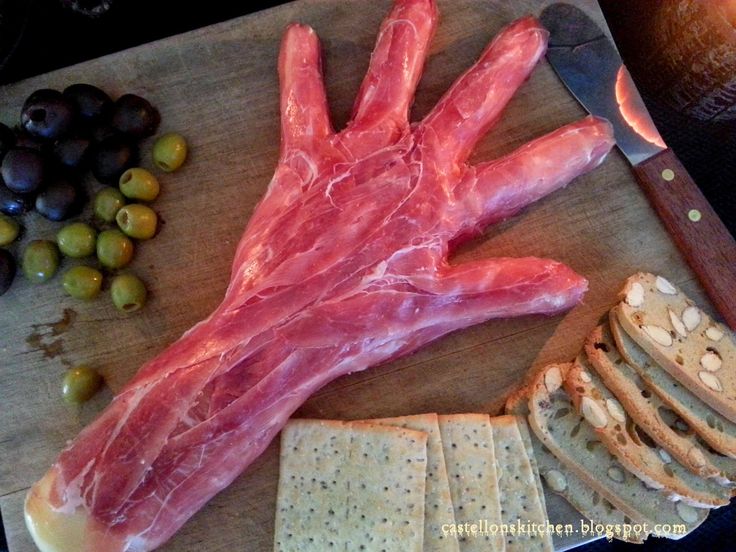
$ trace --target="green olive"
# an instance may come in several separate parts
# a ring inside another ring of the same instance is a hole
[[[123,232],[129,236],[138,239],[149,239],[154,236],[157,226],[157,216],[155,212],[147,206],[140,204],[131,204],[125,206],[119,210],[116,216],[116,220],[118,225]]]
[[[147,291],[143,282],[137,276],[130,274],[123,274],[115,277],[112,282],[111,287],[111,294],[114,305],[120,310],[126,312],[133,312],[142,308],[145,304],[147,296]]]
[[[18,237],[20,230],[19,224],[12,218],[2,214],[0,214],[0,246],[4,246],[10,244]]]
[[[159,182],[155,176],[145,169],[141,168],[130,168],[121,175],[119,182],[119,187],[124,196],[131,199],[135,199],[145,201],[152,201],[158,196],[160,189]]]
[[[89,300],[95,298],[100,292],[103,277],[99,271],[89,266],[76,266],[64,272],[62,284],[65,291],[72,297],[78,299]]]
[[[66,226],[57,233],[57,242],[60,252],[68,257],[79,258],[89,256],[94,254],[97,235],[96,231],[90,226],[84,223],[78,222]]]
[[[58,249],[53,242],[46,240],[34,240],[29,243],[23,253],[22,260],[22,269],[27,279],[33,283],[42,283],[47,281],[54,276],[58,268],[60,262]]]
[[[96,393],[103,383],[103,377],[95,370],[86,365],[79,365],[69,370],[65,375],[63,381],[62,394],[65,401],[76,404],[84,402],[88,400]]]
[[[168,133],[159,137],[154,144],[153,149],[153,161],[160,169],[166,172],[172,172],[178,169],[186,160],[188,149],[187,143],[184,137],[177,133]]]
[[[94,212],[97,217],[106,222],[113,222],[119,209],[125,205],[125,199],[122,193],[117,188],[107,187],[98,192],[94,199]]]
[[[104,266],[112,269],[121,268],[127,265],[132,260],[134,249],[133,242],[124,234],[120,230],[114,229],[110,229],[100,233],[97,240],[97,257]]]

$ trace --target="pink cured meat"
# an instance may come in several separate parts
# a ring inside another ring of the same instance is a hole
[[[226,296],[214,312],[141,369],[106,410],[64,450],[50,470],[28,493],[25,521],[41,550],[95,552],[148,551],[164,543],[192,515],[258,457],[292,414],[312,393],[335,378],[404,355],[449,332],[496,317],[561,312],[577,303],[586,289],[586,280],[556,261],[534,258],[496,258],[453,266],[447,262],[449,246],[481,230],[486,224],[505,218],[600,164],[614,142],[608,122],[590,117],[557,130],[500,159],[470,167],[467,157],[545,52],[547,33],[532,16],[517,20],[504,29],[423,121],[410,126],[408,113],[436,23],[436,8],[433,0],[398,0],[380,28],[377,43],[348,127],[339,133],[331,128],[322,77],[318,39],[312,29],[297,24],[287,27],[279,61],[282,121],[281,157],[272,182],[250,221],[238,247]]]

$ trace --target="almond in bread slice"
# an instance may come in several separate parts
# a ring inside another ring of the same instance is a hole
[[[520,424],[519,428],[527,448],[527,452],[536,472],[544,478],[547,488],[564,499],[583,516],[594,523],[614,527],[632,523],[641,524],[645,522],[640,519],[631,519],[600,495],[596,489],[591,487],[557,459],[528,428],[527,423]],[[529,415],[528,400],[528,389],[522,388],[508,397],[505,406],[506,412],[526,421]],[[648,535],[641,532],[636,534],[618,535],[617,538],[634,543],[642,543]],[[541,497],[545,495],[539,480]]]
[[[490,417],[493,439],[494,451],[498,468],[497,472],[502,523],[508,526],[535,527],[546,527],[548,517],[540,496],[535,475],[519,430],[517,418],[509,415]],[[547,531],[530,530],[506,536],[505,552],[526,552],[537,551],[554,552],[551,534]]]
[[[562,381],[572,364],[553,364],[548,366],[536,376],[529,386],[529,420],[531,429],[542,444],[569,470],[574,473],[586,484],[631,519],[651,525],[664,524],[671,526],[684,525],[685,531],[674,530],[664,536],[677,539],[692,531],[704,521],[708,513],[707,509],[695,508],[680,501],[673,502],[663,492],[645,487],[643,482],[623,468],[614,455],[601,445],[600,440],[593,427],[583,418],[577,414],[570,398],[562,387]]]
[[[501,511],[496,463],[490,417],[486,414],[455,414],[453,415],[440,415],[438,419],[455,518],[458,527],[465,524],[479,526],[478,520],[487,520],[488,526],[501,526]],[[469,551],[504,550],[504,539],[500,532],[493,533],[480,528],[477,533],[458,535],[460,550],[464,552]]]
[[[660,446],[676,460],[692,472],[703,477],[713,478],[723,485],[728,485],[736,472],[736,462],[732,461],[732,466],[723,465],[723,458],[713,454],[698,442],[696,435],[659,397],[648,388],[635,370],[627,364],[618,351],[608,325],[598,327],[586,338],[585,351],[591,364],[607,389],[612,392],[635,423],[640,427]]]
[[[716,411],[688,390],[658,365],[622,328],[618,319],[618,307],[613,308],[609,317],[610,326],[618,350],[629,365],[635,369],[648,386],[714,450],[723,455],[736,459],[736,425]]]
[[[715,322],[690,299],[663,277],[645,273],[638,273],[628,278],[620,294],[621,302],[618,310],[619,320],[625,331],[663,368],[702,400],[725,417],[736,424],[736,340],[733,334],[723,326]]]
[[[625,468],[651,487],[661,489],[674,500],[681,500],[696,507],[713,507],[727,504],[730,499],[730,491],[711,480],[698,477],[674,460],[659,454],[661,450],[645,431],[637,426],[591,368],[584,354],[579,354],[562,383],[578,411],[594,429],[600,440]]]

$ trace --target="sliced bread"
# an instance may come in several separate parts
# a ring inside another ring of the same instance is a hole
[[[719,453],[736,459],[736,425],[713,409],[692,393],[658,365],[622,328],[618,319],[618,307],[614,307],[609,315],[610,326],[617,348],[629,365],[634,368],[649,387],[711,447]]]
[[[703,477],[715,478],[720,484],[728,484],[736,469],[736,461],[733,468],[724,471],[716,465],[722,458],[713,454],[698,442],[694,431],[675,415],[661,399],[647,387],[642,379],[634,369],[626,363],[618,351],[608,325],[597,327],[588,337],[585,344],[585,351],[592,366],[603,381],[605,387],[613,393],[635,424],[642,428],[652,439],[676,460],[692,472]]]
[[[736,424],[736,340],[733,334],[723,326],[715,322],[690,299],[664,278],[645,273],[638,273],[628,278],[620,295],[621,301],[617,314],[623,328],[658,364],[701,399]]]
[[[665,524],[671,527],[684,524],[686,531],[673,531],[660,535],[677,539],[692,531],[703,522],[709,510],[691,507],[683,502],[672,502],[665,494],[657,490],[647,488],[640,480],[624,469],[614,456],[602,445],[593,427],[577,414],[570,398],[562,388],[562,381],[572,364],[552,364],[541,371],[529,385],[529,418],[530,426],[536,436],[551,453],[565,466],[615,507],[637,523]]]
[[[496,463],[490,417],[486,414],[456,414],[438,416],[443,449],[457,526],[478,526],[478,520],[486,520],[489,527],[494,525],[498,528],[501,524],[501,511]],[[504,538],[499,531],[491,532],[479,527],[476,534],[457,534],[461,552],[471,551],[504,550]]]
[[[633,422],[610,391],[606,388],[590,366],[584,354],[580,354],[566,374],[563,385],[573,402],[578,413],[583,416],[609,451],[616,456],[623,466],[650,487],[661,489],[674,500],[681,500],[695,507],[713,507],[727,504],[730,499],[730,491],[712,481],[698,477],[674,460],[659,454],[660,450],[648,435],[637,426]]]
[[[455,521],[440,433],[437,414],[429,413],[425,414],[371,420],[367,422],[425,432],[427,436],[427,471],[424,508],[425,514],[423,552],[457,552],[459,547],[456,535],[442,529],[455,525]]]
[[[550,491],[563,497],[574,508],[587,519],[597,524],[623,527],[624,524],[640,523],[644,522],[638,519],[632,520],[599,494],[597,490],[589,485],[563,464],[546,448],[533,432],[528,431],[526,424],[520,424],[519,428],[525,441],[528,453],[536,465],[536,470],[544,479],[547,487]],[[529,414],[528,401],[528,390],[523,388],[508,397],[505,408],[506,412],[526,420]],[[643,542],[646,538],[647,534],[640,534],[619,535],[618,538],[635,543]]]

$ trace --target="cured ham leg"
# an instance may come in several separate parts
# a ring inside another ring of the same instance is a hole
[[[447,262],[449,247],[490,223],[503,219],[597,166],[614,144],[608,122],[589,117],[530,143],[504,158],[475,166],[466,164],[469,154],[544,53],[547,34],[531,16],[507,26],[421,123],[409,126],[408,113],[436,23],[436,8],[432,0],[398,0],[383,25],[348,128],[336,133],[331,127],[322,79],[318,38],[310,28],[294,24],[286,30],[279,62],[282,122],[281,156],[274,177],[239,243],[226,296],[214,312],[157,357],[147,363],[102,414],[63,451],[48,473],[30,490],[26,504],[26,523],[42,551],[107,552],[143,552],[159,546],[214,495],[240,474],[268,445],[293,412],[315,391],[337,377],[404,355],[445,334],[491,318],[562,312],[577,303],[586,289],[586,280],[555,260],[496,258],[453,266]]]

